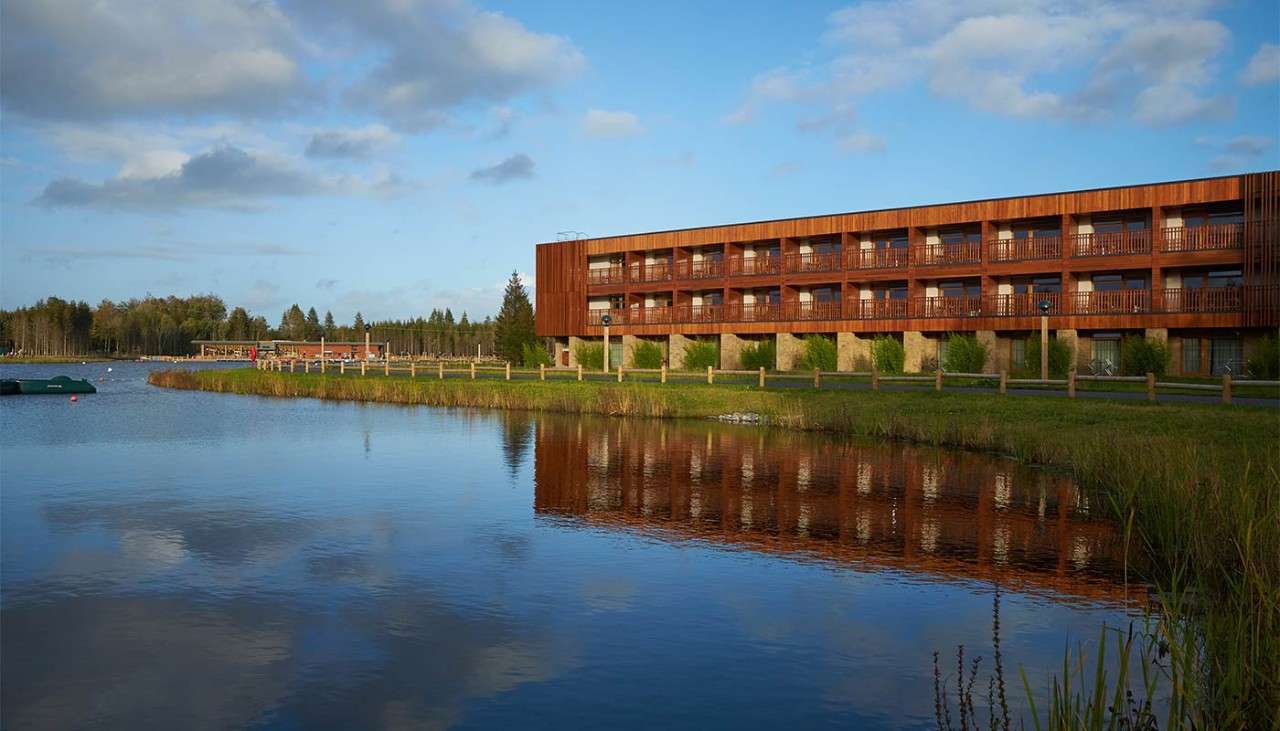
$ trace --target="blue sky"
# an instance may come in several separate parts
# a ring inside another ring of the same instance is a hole
[[[0,35],[0,306],[13,307],[51,294],[83,300],[213,292],[273,321],[294,301],[346,321],[359,309],[368,317],[406,317],[447,305],[479,317],[494,311],[510,270],[533,273],[533,245],[569,230],[598,235],[1183,178],[1280,168],[1280,10],[1274,2],[897,0],[851,3],[701,2],[584,4],[405,0],[262,2],[233,0],[62,2],[4,0]]]

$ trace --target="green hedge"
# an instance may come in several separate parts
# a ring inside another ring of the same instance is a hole
[[[1249,375],[1257,379],[1273,380],[1280,377],[1280,343],[1274,335],[1267,335],[1261,339],[1256,348],[1254,355],[1247,360],[1247,368]]]
[[[632,350],[632,367],[644,369],[656,369],[661,367],[663,362],[663,352],[660,345],[651,341],[641,340],[636,342]]]
[[[1065,376],[1071,367],[1072,356],[1070,347],[1066,343],[1052,337],[1049,341],[1049,373],[1053,376]],[[1034,377],[1038,377],[1041,366],[1041,354],[1039,338],[1030,338],[1027,343],[1026,350],[1026,368]]]
[[[683,368],[687,370],[704,370],[709,366],[713,368],[717,367],[719,363],[719,348],[717,342],[708,340],[691,342],[686,346],[683,359]]]
[[[872,345],[872,359],[878,372],[888,374],[901,374],[904,368],[905,360],[905,350],[903,344],[894,337],[881,335],[875,338]]]
[[[1161,340],[1136,336],[1126,336],[1121,343],[1121,356],[1122,370],[1125,375],[1143,375],[1149,372],[1159,376],[1166,372],[1171,362],[1171,353],[1167,343]]]
[[[603,368],[603,364],[604,352],[602,343],[595,343],[581,342],[575,349],[575,356],[578,363],[585,369],[599,370]]]
[[[522,346],[522,366],[531,368],[543,365],[549,366],[552,365],[552,357],[546,350],[532,343],[524,343]]]
[[[769,339],[745,345],[741,348],[740,355],[742,367],[749,370],[756,370],[763,368],[770,370],[776,368],[776,341]]]
[[[943,367],[947,372],[964,373],[981,373],[989,355],[987,346],[979,341],[974,335],[953,335],[948,338],[946,358]]]
[[[804,352],[797,364],[800,369],[807,370],[836,371],[838,362],[837,355],[837,347],[834,341],[822,335],[809,335],[804,338]]]

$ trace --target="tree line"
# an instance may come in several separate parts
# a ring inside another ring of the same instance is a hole
[[[513,272],[499,316],[473,320],[464,312],[457,318],[450,308],[432,310],[427,317],[366,321],[358,311],[350,324],[338,324],[330,311],[321,317],[314,306],[305,311],[297,303],[285,310],[274,328],[263,315],[252,315],[245,307],[228,308],[221,298],[213,294],[142,298],[116,302],[105,299],[95,307],[85,302],[49,297],[30,306],[0,311],[0,352],[26,356],[86,356],[96,354],[119,356],[157,355],[182,356],[198,352],[193,340],[302,340],[363,341],[367,327],[372,342],[388,343],[395,354],[448,356],[495,355],[518,362],[526,361],[530,348],[538,352],[533,327],[533,309],[519,276]]]

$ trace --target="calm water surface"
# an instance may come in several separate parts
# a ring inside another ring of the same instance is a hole
[[[1017,667],[1040,679],[1060,664],[1066,641],[1095,642],[1101,623],[1126,624],[1116,533],[1061,476],[982,456],[708,424],[589,419],[265,399],[156,389],[145,384],[146,364],[113,364],[111,377],[76,405],[59,396],[0,399],[0,512],[3,554],[0,593],[0,720],[6,729],[70,728],[775,727],[932,728],[931,654],[965,643],[969,655],[991,656],[992,586],[1000,582],[1002,638],[1015,712],[1023,706]],[[0,366],[2,375],[103,374],[107,366]]]

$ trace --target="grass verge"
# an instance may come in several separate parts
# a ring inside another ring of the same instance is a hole
[[[148,381],[160,386],[252,395],[667,418],[704,418],[739,412],[757,412],[773,426],[905,440],[934,445],[989,451],[1071,470],[1083,487],[1106,499],[1132,536],[1134,574],[1154,585],[1160,610],[1150,636],[1162,649],[1154,668],[1168,677],[1172,702],[1165,728],[1280,728],[1280,421],[1274,409],[1177,403],[1114,402],[964,393],[768,390],[732,385],[440,380],[277,373],[239,369],[198,371],[176,370],[153,372]]]

